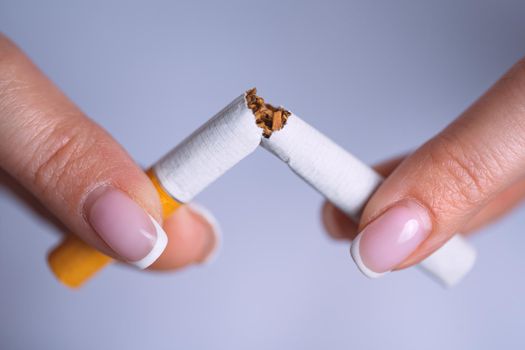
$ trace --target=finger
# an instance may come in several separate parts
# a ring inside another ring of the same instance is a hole
[[[522,177],[525,166],[525,60],[511,70],[457,120],[403,161],[385,181],[367,204],[360,225],[360,233],[353,242],[352,255],[364,273],[371,277],[388,271],[417,263],[437,249],[463,227],[488,203],[506,188]]]
[[[101,251],[118,259],[132,263],[142,268],[154,261],[164,249],[166,234],[160,226],[160,203],[155,189],[141,169],[137,166],[116,141],[101,128],[81,113],[30,61],[20,50],[5,37],[0,37],[0,166],[23,186],[70,230]],[[194,220],[194,217],[185,216],[181,220]]]
[[[55,228],[58,232],[64,232],[67,230],[63,224],[54,216],[49,211],[46,207],[36,200],[34,196],[25,189],[8,174],[4,170],[0,168],[0,187],[4,188],[8,192],[15,198],[24,204],[39,218],[46,221]]]
[[[522,201],[525,196],[525,180],[522,180],[510,186],[498,195],[485,206],[470,220],[466,224],[461,230],[462,233],[471,233],[499,219],[517,206]]]
[[[178,269],[187,265],[211,262],[217,252],[220,245],[220,228],[216,220],[211,213],[199,205],[191,204],[182,207],[164,221],[163,226],[169,238],[167,246],[162,255],[152,264],[151,269],[162,270]],[[6,188],[15,197],[28,206],[34,213],[54,226],[57,231],[64,233],[68,232],[67,228],[53,215],[30,193],[0,168],[0,186]]]
[[[468,234],[478,230],[483,227],[499,219],[520,204],[525,196],[525,180],[521,180],[505,189],[486,205],[470,220],[460,230],[461,233]],[[357,225],[353,220],[338,209],[329,202],[324,202],[322,209],[322,220],[327,233],[333,238],[339,240],[353,240],[357,234]],[[383,176],[388,177],[393,170],[398,166],[406,156],[402,156],[384,162],[373,167]]]
[[[328,235],[332,238],[338,240],[350,240],[354,239],[357,233],[357,224],[349,217],[331,203],[327,201],[323,203],[321,211],[321,217],[323,225]]]
[[[522,180],[506,189],[487,204],[470,220],[460,229],[460,233],[469,234],[499,219],[520,204],[525,196],[525,180]],[[322,217],[323,223],[327,232],[333,239],[342,240],[353,240],[357,234],[357,225],[352,219],[328,202],[324,202],[322,210]]]
[[[166,219],[163,226],[170,238],[167,247],[162,255],[150,268],[157,270],[171,270],[194,264],[208,263],[215,257],[219,247],[221,238],[220,229],[214,217],[206,210],[200,206],[192,204],[180,208],[173,215]]]
[[[322,221],[327,232],[332,238],[339,240],[353,240],[357,234],[357,224],[350,218],[332,204],[328,202],[324,202],[322,209]],[[379,164],[373,167],[375,170],[384,177],[387,177],[400,163],[406,156],[404,155],[390,159]]]

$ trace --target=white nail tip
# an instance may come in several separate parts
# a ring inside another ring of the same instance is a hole
[[[473,267],[477,257],[477,253],[474,247],[464,238],[460,234],[456,234],[438,250],[421,262],[418,266],[436,280],[441,283],[446,287],[452,287],[459,283],[470,271]],[[360,244],[361,235],[358,235],[352,243],[351,250],[351,255],[359,269],[364,275],[370,278],[377,278],[389,272],[378,273],[368,268],[361,259],[359,248]]]
[[[378,278],[386,274],[390,271],[379,273],[372,270],[367,267],[364,263],[361,258],[360,251],[360,246],[361,234],[359,234],[353,241],[351,245],[350,252],[353,259],[359,269],[366,277],[371,278]]]
[[[474,247],[464,238],[459,234],[457,234],[453,237],[439,249],[420,263],[419,266],[437,280],[447,287],[452,287],[458,283],[468,274],[475,264],[477,253]]]
[[[145,269],[154,263],[158,259],[165,249],[167,245],[168,241],[167,235],[163,229],[157,221],[153,217],[149,216],[156,230],[156,240],[152,249],[145,257],[137,261],[129,262],[133,265],[141,269]]]
[[[214,215],[206,208],[198,203],[193,202],[186,205],[193,211],[198,214],[204,218],[210,225],[215,236],[215,244],[212,250],[208,254],[201,264],[211,264],[217,257],[221,247],[222,243],[222,231],[218,222]]]

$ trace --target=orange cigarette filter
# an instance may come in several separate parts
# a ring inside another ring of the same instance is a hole
[[[99,271],[113,261],[112,258],[100,252],[89,245],[75,235],[70,234],[56,247],[52,250],[48,256],[48,262],[51,269],[54,274],[60,282],[69,287],[76,288],[80,287],[91,278]],[[166,218],[182,205],[182,204],[171,197],[164,189],[156,176],[154,171],[151,169],[146,172],[156,189],[159,195],[162,208],[162,212],[163,218]]]

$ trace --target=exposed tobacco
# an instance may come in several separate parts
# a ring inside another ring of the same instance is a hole
[[[247,102],[247,107],[251,109],[255,117],[256,124],[263,129],[263,137],[269,138],[273,132],[282,129],[286,123],[291,113],[282,107],[275,107],[265,102],[263,98],[256,95],[256,88],[252,88],[246,92],[245,98]]]

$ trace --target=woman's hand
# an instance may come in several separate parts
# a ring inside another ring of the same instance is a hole
[[[484,95],[448,127],[411,154],[403,158],[393,160],[377,167],[378,171],[387,177],[368,203],[358,224],[354,222],[328,203],[324,206],[323,217],[327,230],[333,237],[353,239],[352,255],[354,259],[360,259],[369,271],[362,271],[367,275],[405,268],[419,262],[436,250],[457,232],[470,232],[496,219],[507,212],[519,202],[525,194],[525,60],[521,60]]]
[[[161,210],[158,196],[154,187],[144,173],[115,140],[99,126],[89,119],[52,84],[11,41],[0,35],[0,178],[29,202],[39,201],[42,209],[56,217],[67,231],[77,235],[94,247],[108,255],[126,262],[136,262],[147,256],[154,258],[163,251],[156,244],[158,237],[166,232],[170,242],[161,256],[152,267],[160,269],[173,269],[206,260],[217,246],[217,238],[214,227],[203,212],[187,206],[183,207],[164,222],[163,229],[156,226],[154,221],[161,222]]]

